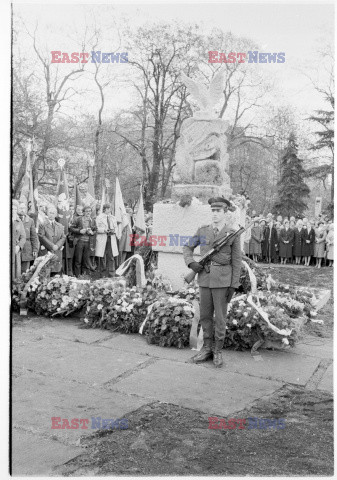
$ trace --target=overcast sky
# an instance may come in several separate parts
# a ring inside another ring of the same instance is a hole
[[[262,66],[266,71],[277,79],[276,90],[276,102],[293,105],[305,117],[310,111],[323,107],[322,98],[314,91],[310,82],[303,74],[303,71],[312,77],[325,76],[322,61],[316,51],[329,43],[333,45],[334,9],[333,4],[309,4],[305,5],[279,4],[223,4],[205,4],[133,5],[113,6],[119,23],[124,15],[130,18],[130,24],[136,27],[149,21],[177,19],[186,22],[198,23],[208,31],[217,26],[236,35],[248,37],[259,44],[263,52],[285,52],[287,61],[283,64],[269,64]],[[111,8],[103,5],[69,5],[65,4],[53,5],[44,4],[18,5],[14,6],[14,13],[19,14],[30,28],[38,21],[40,34],[46,41],[50,50],[73,51],[65,34],[80,28],[94,12],[99,24],[107,26],[111,17]],[[118,106],[127,106],[130,97],[127,92],[119,89],[116,102],[116,95],[108,96],[106,114],[113,111]],[[35,56],[30,41],[21,41],[21,49],[26,52],[27,57]],[[122,72],[121,65],[108,64],[103,67],[118,69],[118,73]]]

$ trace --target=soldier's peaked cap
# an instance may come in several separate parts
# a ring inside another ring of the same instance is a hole
[[[211,208],[220,208],[225,206],[223,205],[231,206],[231,203],[226,199],[222,197],[215,197],[209,199],[208,202],[211,206]]]

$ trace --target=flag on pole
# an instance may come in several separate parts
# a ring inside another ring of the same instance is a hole
[[[143,201],[142,186],[140,188],[140,195],[138,203],[138,208],[134,223],[135,228],[139,230],[141,232],[146,232],[146,227],[144,209]]]
[[[82,206],[83,204],[83,202],[80,194],[79,187],[77,183],[77,179],[75,179],[74,182],[74,205],[75,211],[77,206]]]
[[[117,177],[116,178],[115,201],[115,215],[118,225],[117,233],[117,237],[120,238],[123,230],[129,223],[128,216],[125,207],[123,199],[119,181]]]
[[[125,260],[126,252],[131,252],[131,245],[130,240],[132,232],[128,214],[127,214],[123,199],[121,190],[118,178],[116,176],[115,202],[115,216],[117,220],[117,234],[119,254],[119,260],[122,264]]]
[[[20,196],[20,202],[23,202],[27,204],[27,214],[36,214],[36,208],[34,195],[33,180],[31,164],[30,155],[32,151],[32,145],[30,141],[27,148],[26,168],[25,173],[23,180],[23,184]],[[34,162],[34,150],[33,152],[33,164]]]
[[[68,223],[70,218],[69,201],[69,196],[67,178],[66,173],[64,167],[65,163],[65,159],[59,159],[58,163],[60,167],[60,171],[58,183],[57,202],[58,222],[62,224],[66,235],[68,232]]]

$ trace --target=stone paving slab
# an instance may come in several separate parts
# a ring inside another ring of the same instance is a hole
[[[305,385],[308,380],[319,364],[319,358],[323,358],[324,346],[317,348],[315,356],[291,355],[293,350],[285,351],[276,351],[260,350],[260,356],[257,361],[251,356],[250,351],[244,351],[240,352],[232,350],[223,350],[223,356],[225,363],[223,370],[265,378],[275,379],[276,380],[294,384]],[[145,337],[137,335],[121,335],[117,338],[108,339],[99,344],[104,347],[143,354],[158,358],[172,360],[183,363],[191,359],[197,352],[190,349],[165,348],[154,345],[147,344]],[[207,362],[199,366],[214,369],[212,362]],[[323,356],[318,356],[321,350]]]
[[[186,364],[164,360],[160,360],[144,369],[136,372],[128,378],[123,379],[112,388],[118,391],[137,394],[145,397],[202,411],[209,414],[229,415],[244,408],[258,398],[272,393],[282,385],[280,382],[242,375],[215,368],[211,370],[192,364]]]
[[[146,404],[150,400],[139,397],[111,391],[101,388],[94,388],[86,385],[73,382],[59,381],[53,377],[28,372],[24,377],[13,380],[13,396],[12,417],[13,425],[38,434],[55,438],[70,445],[75,444],[82,435],[91,434],[97,430],[91,428],[91,417],[99,417],[107,419],[125,418],[126,414]],[[75,418],[90,419],[87,429],[52,429],[51,417],[58,417],[70,419]]]
[[[77,342],[66,342],[61,339],[52,339],[48,337],[43,337],[40,341],[31,343],[13,350],[13,367],[14,371],[22,371],[23,368],[32,370],[36,372],[48,372],[49,375],[53,376],[66,378],[88,383],[93,385],[98,384],[102,384],[146,361],[145,357],[134,353],[128,353],[127,355],[121,350],[116,351],[95,345],[89,345]]]
[[[221,371],[225,370],[245,375],[250,375],[275,380],[282,382],[300,385],[305,385],[313,373],[316,369],[320,362],[320,358],[296,355],[291,354],[290,351],[280,351],[260,350],[260,355],[255,358],[247,351],[242,352],[230,350],[223,350],[223,357],[225,365]],[[215,369],[211,361],[201,365],[208,369]]]
[[[13,476],[45,476],[51,474],[53,467],[62,464],[79,455],[85,453],[85,449],[78,447],[67,446],[55,440],[49,440],[27,432],[14,429],[12,437],[12,466]]]
[[[166,359],[175,360],[182,362],[186,361],[198,353],[197,351],[193,351],[189,348],[180,349],[176,348],[167,348],[147,343],[145,336],[137,334],[129,335],[122,334],[117,337],[104,340],[100,342],[100,346],[117,351],[120,350],[124,352],[132,352],[148,356]]]
[[[333,393],[333,364],[331,364],[326,371],[322,379],[317,388],[317,389],[321,390],[328,391],[331,393]]]
[[[291,349],[289,353],[301,355],[312,356],[318,358],[333,358],[333,340],[311,336],[310,338],[309,336],[302,339]]]
[[[14,344],[19,346],[27,344],[30,341],[37,341],[41,338],[48,337],[52,337],[72,341],[78,341],[90,344],[99,341],[109,338],[113,336],[117,336],[120,334],[103,329],[87,329],[79,328],[80,322],[75,319],[50,319],[35,317],[29,320],[24,320],[21,325],[17,320],[12,331]]]

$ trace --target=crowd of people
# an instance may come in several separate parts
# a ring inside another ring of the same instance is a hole
[[[98,205],[95,213],[89,205],[69,206],[70,216],[67,222],[67,230],[58,216],[57,209],[53,204],[39,205],[37,214],[27,215],[27,204],[13,199],[12,204],[12,275],[14,279],[29,269],[37,256],[43,256],[52,251],[57,257],[50,266],[50,276],[61,273],[78,276],[95,271],[101,276],[113,277],[119,265],[132,255],[134,248],[129,240],[130,236],[134,231],[134,217],[132,209],[126,206],[125,213],[121,222],[117,222],[116,218],[111,212],[111,204],[104,204],[101,211]]]
[[[256,262],[291,263],[298,265],[321,267],[326,266],[332,267],[334,258],[334,226],[332,220],[321,215],[313,221],[305,217],[301,219],[296,219],[293,215],[289,218],[280,216],[275,217],[271,212],[264,219],[262,216],[246,217],[246,225],[253,224],[245,233],[244,246],[245,254]]]
[[[12,277],[16,278],[27,270],[38,256],[42,256],[51,251],[58,257],[51,265],[51,275],[62,273],[78,276],[95,271],[100,276],[114,276],[118,266],[134,253],[135,248],[129,240],[131,234],[136,233],[133,210],[126,205],[124,217],[120,223],[112,213],[110,204],[96,207],[96,213],[89,205],[70,205],[67,233],[58,216],[57,209],[53,204],[38,206],[38,213],[27,215],[27,204],[13,199],[12,206]],[[332,221],[322,215],[313,221],[305,217],[300,219],[276,216],[270,213],[264,218],[253,213],[252,217],[246,216],[246,225],[253,224],[245,233],[244,244],[244,253],[256,262],[290,263],[320,268],[324,266],[332,267],[334,258],[334,226]],[[152,228],[152,214],[145,212],[146,230],[145,235],[150,235]]]

